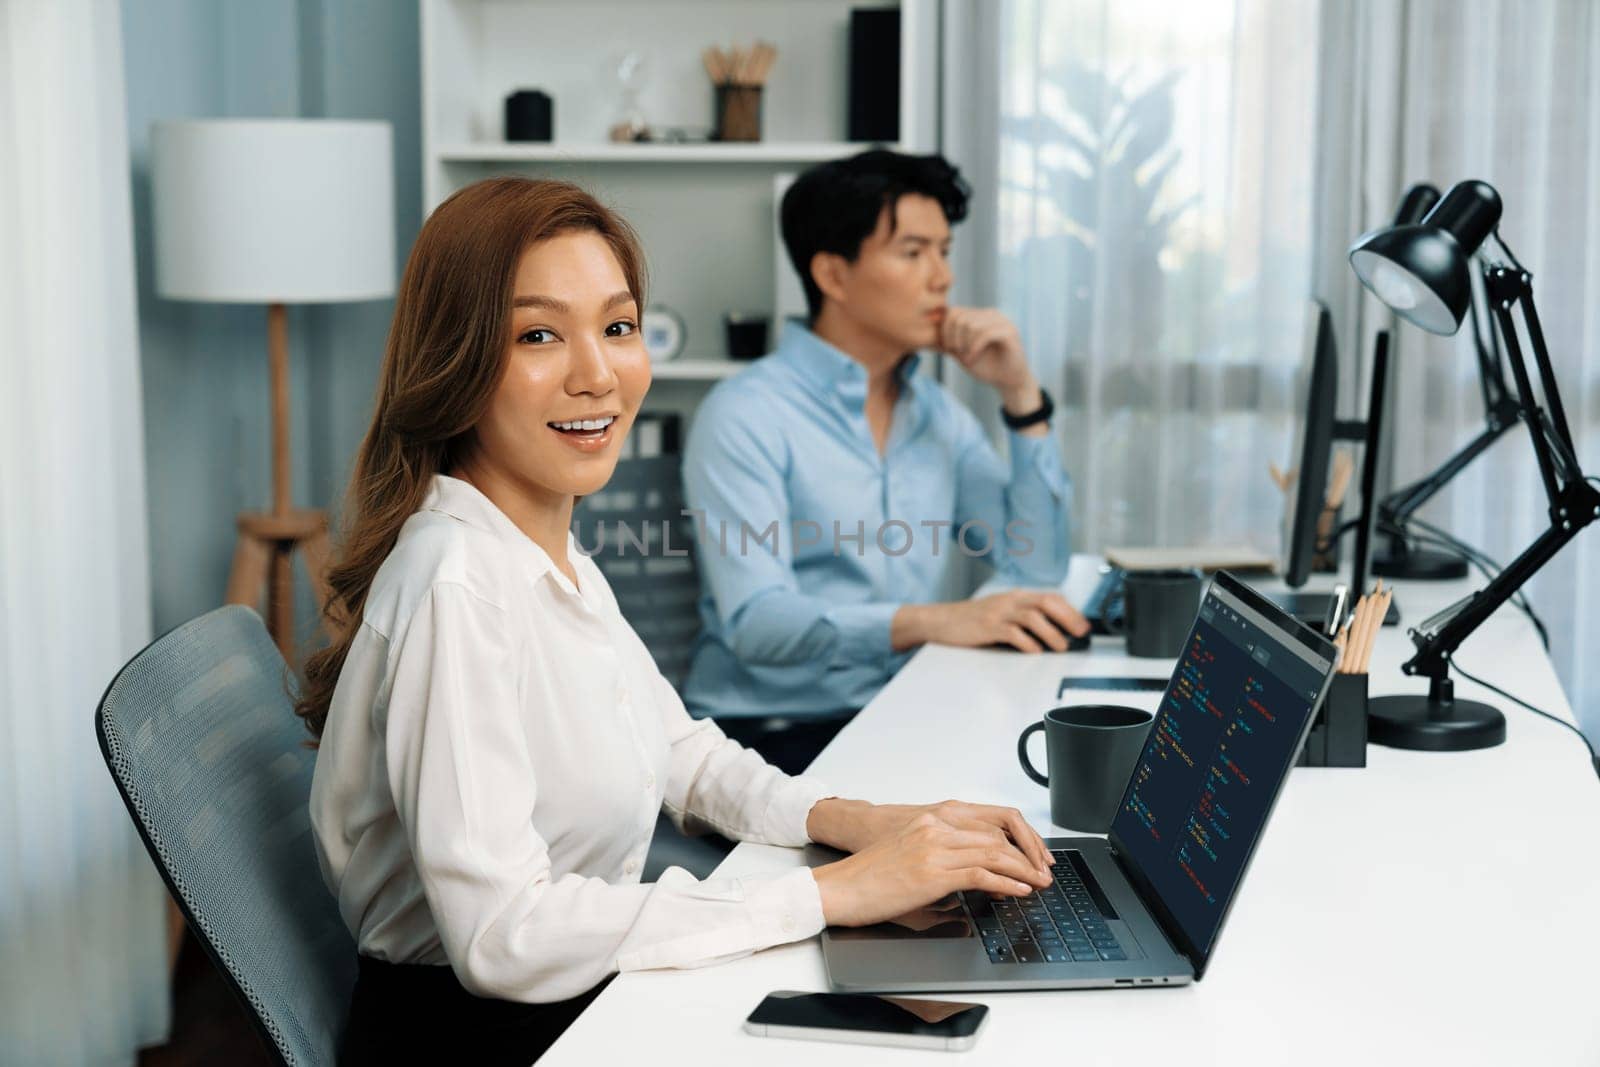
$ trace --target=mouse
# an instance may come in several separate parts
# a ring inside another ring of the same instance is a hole
[[[1081,636],[1074,635],[1057,627],[1058,632],[1066,639],[1066,652],[1083,651],[1088,650],[1091,645],[1091,636],[1087,633]],[[1002,642],[997,642],[987,646],[987,648],[1008,651],[1021,651],[1010,644]],[[1043,651],[1048,652],[1054,651],[1047,647]]]

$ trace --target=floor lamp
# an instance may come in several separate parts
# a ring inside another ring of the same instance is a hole
[[[226,591],[227,602],[259,606],[266,591],[268,628],[287,661],[294,662],[292,559],[302,551],[320,605],[326,602],[327,518],[323,510],[292,507],[290,456],[287,304],[367,301],[393,295],[395,270],[392,134],[388,122],[256,119],[160,122],[152,130],[152,190],[158,294],[179,301],[266,304],[272,438],[272,497],[270,510],[242,512],[236,519],[238,539]]]

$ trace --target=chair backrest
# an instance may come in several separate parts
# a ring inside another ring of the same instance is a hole
[[[700,584],[696,562],[693,518],[685,516],[678,443],[677,415],[640,415],[611,479],[601,491],[583,498],[574,511],[574,530],[580,547],[591,555],[616,596],[620,610],[646,646],[665,678],[680,688],[700,626],[698,611]]]
[[[247,607],[231,606],[213,611],[164,635],[134,657],[113,680],[96,711],[96,726],[103,754],[147,848],[197,937],[251,1013],[266,1039],[286,1064],[333,1064],[355,981],[356,949],[316,863],[308,806],[314,755],[286,688],[287,668],[259,617]]]

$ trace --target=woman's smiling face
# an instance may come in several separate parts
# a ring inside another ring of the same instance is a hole
[[[610,245],[596,233],[575,230],[535,244],[524,250],[515,273],[505,372],[476,430],[475,464],[489,468],[533,498],[569,498],[591,494],[605,485],[614,471],[619,452],[651,382],[650,362],[638,329],[640,311]]]

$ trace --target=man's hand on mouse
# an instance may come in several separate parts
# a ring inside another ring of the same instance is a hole
[[[1089,623],[1077,609],[1056,592],[1036,590],[1012,590],[956,602],[903,606],[895,615],[891,625],[891,643],[898,650],[927,642],[966,647],[979,647],[1003,643],[1024,652],[1067,651],[1067,633],[1081,638],[1089,633]]]

